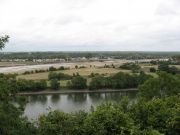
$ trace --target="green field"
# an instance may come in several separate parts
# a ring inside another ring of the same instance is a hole
[[[121,71],[122,72],[131,73],[131,71],[130,70],[126,70],[111,68],[96,68],[92,67],[94,68],[85,68],[75,69],[75,68],[67,70],[55,71],[56,72],[61,72],[69,75],[73,75],[73,73],[78,73],[82,76],[86,76],[85,77],[91,74],[92,73],[97,73],[102,74],[109,75],[117,73]],[[48,76],[49,72],[45,72],[43,73],[36,73],[32,74],[22,75],[17,76],[18,79],[22,79],[35,80],[48,79]]]

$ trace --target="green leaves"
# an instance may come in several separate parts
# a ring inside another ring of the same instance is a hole
[[[9,36],[7,35],[3,36],[5,37],[0,37],[0,50],[4,48],[6,43],[9,41]]]
[[[139,88],[140,96],[146,99],[147,100],[151,100],[153,98],[158,98],[156,97],[162,98],[167,96],[176,95],[180,92],[180,79],[177,78],[177,77],[170,74],[163,72],[161,72],[159,73],[157,78],[152,78],[147,81],[142,85]]]
[[[110,104],[105,104],[100,106],[98,106],[96,111],[92,112],[88,117],[85,122],[85,126],[87,129],[87,134],[100,135],[108,135],[113,134],[124,135],[124,134],[128,135],[133,134],[136,128],[135,127],[132,119],[126,114],[118,107],[116,105]]]
[[[56,79],[52,79],[51,81],[50,79],[50,88],[55,89],[53,90],[58,90],[60,86],[60,82]]]
[[[68,86],[71,88],[76,89],[83,89],[87,88],[87,80],[81,76],[77,75],[79,76],[72,77],[74,78],[69,82]]]
[[[143,99],[139,100],[138,101],[137,103],[131,106],[130,113],[131,118],[133,118],[135,122],[135,123],[140,125],[141,130],[145,130],[149,128],[155,129],[161,133],[171,134],[174,133],[173,135],[175,135],[178,133],[177,126],[177,112],[178,110],[177,105],[179,105],[180,103],[180,96],[174,96],[170,97],[169,97],[162,99],[154,99],[147,102],[144,100]]]

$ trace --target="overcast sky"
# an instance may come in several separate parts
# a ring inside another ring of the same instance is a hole
[[[4,51],[180,51],[180,0],[0,0],[0,35],[8,34],[11,37],[9,42]]]

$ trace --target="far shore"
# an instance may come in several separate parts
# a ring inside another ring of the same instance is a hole
[[[108,89],[92,90],[86,90],[88,89],[84,90],[64,90],[66,89],[60,90],[48,90],[33,92],[19,92],[18,95],[22,96],[37,95],[42,95],[57,94],[71,94],[86,93],[103,93],[118,92],[135,92],[139,90],[136,88],[131,88],[129,89]]]

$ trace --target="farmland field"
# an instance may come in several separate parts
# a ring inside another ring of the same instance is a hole
[[[83,76],[87,76],[91,74],[92,73],[96,73],[108,75],[114,74],[121,71],[121,72],[125,72],[128,73],[132,71],[119,69],[109,68],[83,68],[77,69],[73,68],[73,69],[64,70],[60,71],[55,71],[57,72],[61,72],[69,75],[73,75],[73,73],[78,73]],[[45,72],[43,73],[39,73],[24,75],[19,75],[18,78],[19,79],[37,80],[44,79],[48,79],[48,76],[49,72]]]

